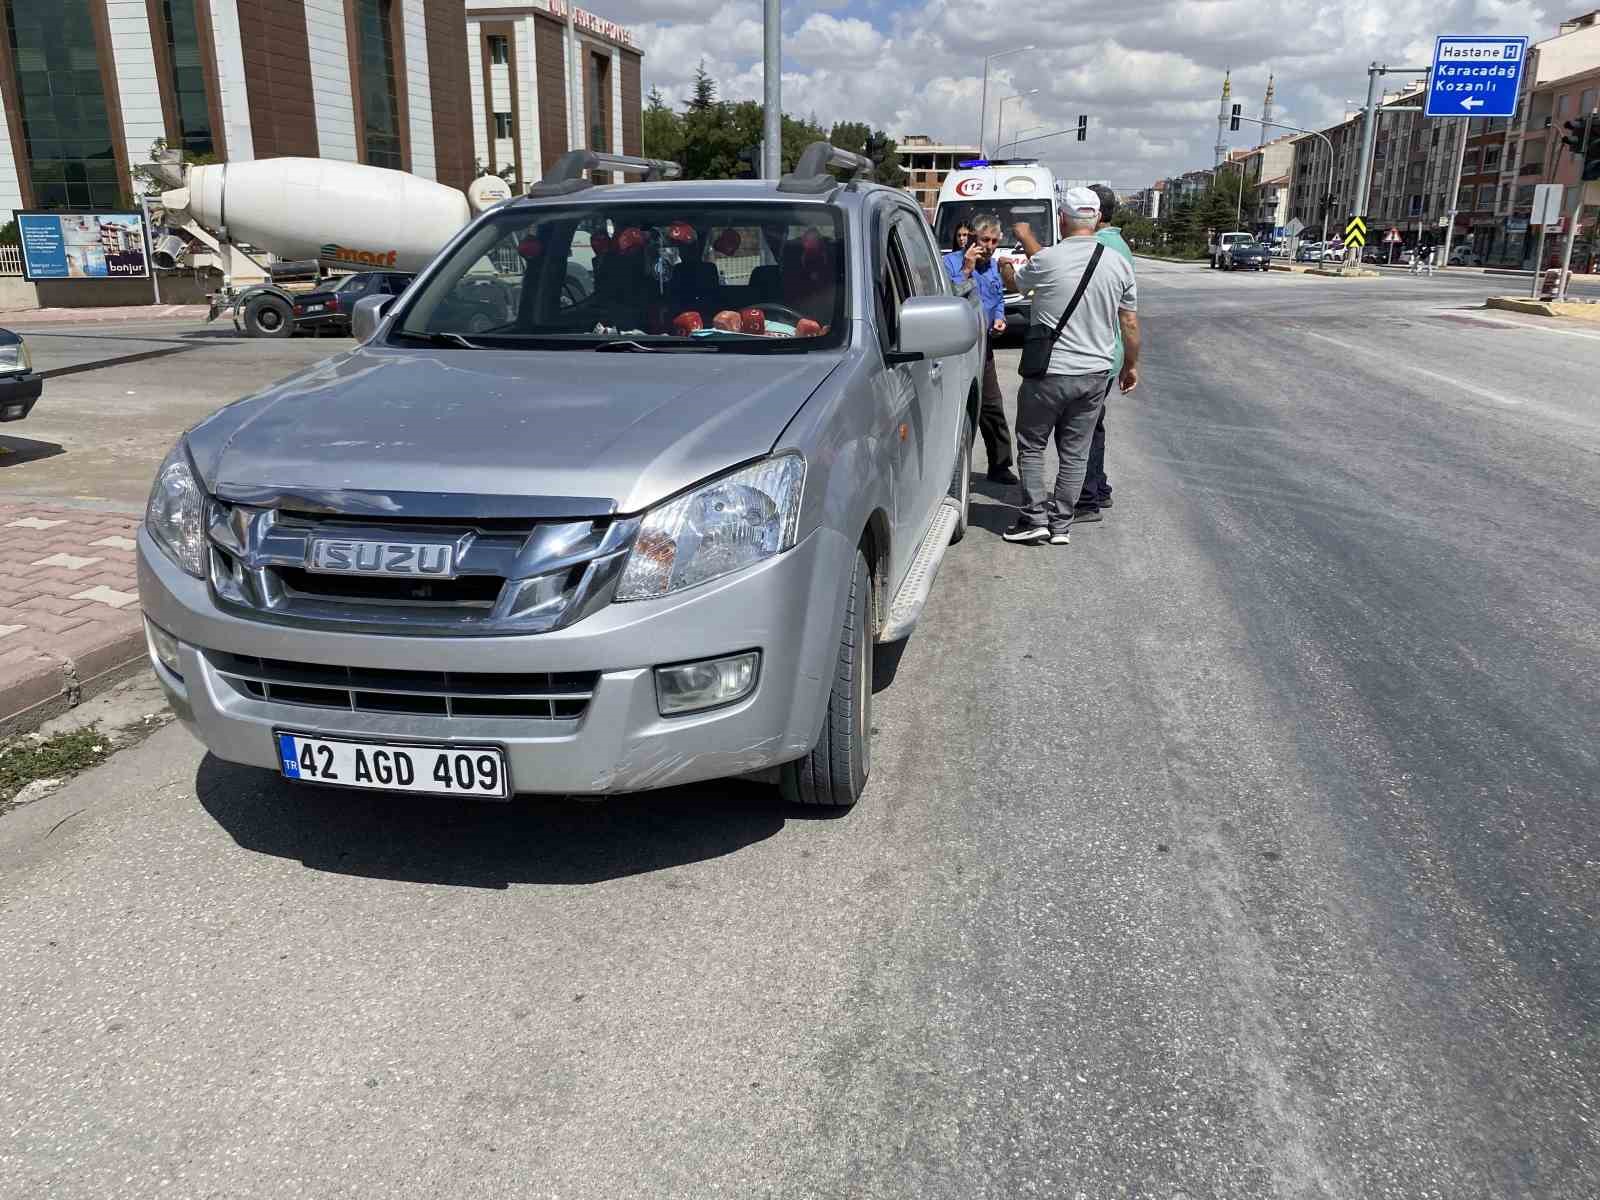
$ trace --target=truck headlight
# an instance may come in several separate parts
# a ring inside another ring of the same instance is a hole
[[[31,355],[25,342],[20,341],[10,345],[0,345],[0,374],[14,374],[25,373],[31,370]]]
[[[768,459],[713,480],[648,512],[642,521],[616,592],[618,602],[653,598],[698,585],[742,569],[790,549],[796,541],[805,465],[799,454],[789,454]]]
[[[204,525],[204,496],[194,477],[181,439],[158,471],[147,505],[145,523],[152,537],[181,569],[197,578],[206,578],[206,541]]]

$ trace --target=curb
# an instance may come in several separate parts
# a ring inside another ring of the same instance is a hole
[[[135,673],[145,662],[143,625],[86,643],[73,654],[40,653],[34,665],[7,680],[7,687],[0,701],[0,737],[30,732],[59,714],[104,691]]]
[[[205,316],[209,310],[207,305],[148,305],[98,308],[49,308],[0,311],[0,326],[11,328],[56,324],[162,320]]]
[[[1484,304],[1488,308],[1551,318],[1564,318],[1593,323],[1600,323],[1600,304],[1545,301],[1522,297],[1488,297]]]

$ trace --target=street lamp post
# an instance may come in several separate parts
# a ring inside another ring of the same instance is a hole
[[[1014,148],[1023,141],[1030,140],[1026,135],[1035,131],[1047,128],[1046,126],[1041,124],[1025,128],[1015,135],[1009,144]],[[997,154],[1003,152],[1006,143],[999,143],[997,146]]]
[[[1019,100],[1031,95],[1037,94],[1040,89],[1035,88],[1030,90],[1002,98],[999,103],[998,108],[997,136],[996,149],[997,154],[1004,143],[1003,134],[1004,103],[1014,100]]]
[[[978,141],[979,157],[983,155],[983,146],[986,133],[986,109],[987,83],[990,63],[993,59],[1011,54],[1029,51],[1035,49],[1033,44],[992,53],[984,58],[984,69],[980,108],[980,135]]]

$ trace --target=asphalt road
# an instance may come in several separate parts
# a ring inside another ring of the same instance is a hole
[[[971,536],[952,552],[894,684],[876,697],[874,778],[850,815],[823,821],[780,808],[766,788],[732,785],[591,804],[535,800],[480,806],[322,793],[212,760],[174,727],[58,794],[0,820],[0,1192],[15,1196],[1104,1197],[1582,1198],[1600,1194],[1600,833],[1600,598],[1600,334],[1488,316],[1437,283],[1236,276],[1144,262],[1145,384],[1110,415],[1114,510],[1061,549],[1004,546],[1005,507],[985,489]]]

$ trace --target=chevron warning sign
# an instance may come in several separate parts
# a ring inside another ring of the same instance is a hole
[[[1352,216],[1346,226],[1344,234],[1344,245],[1348,248],[1354,248],[1364,247],[1366,239],[1367,225],[1361,216]]]

